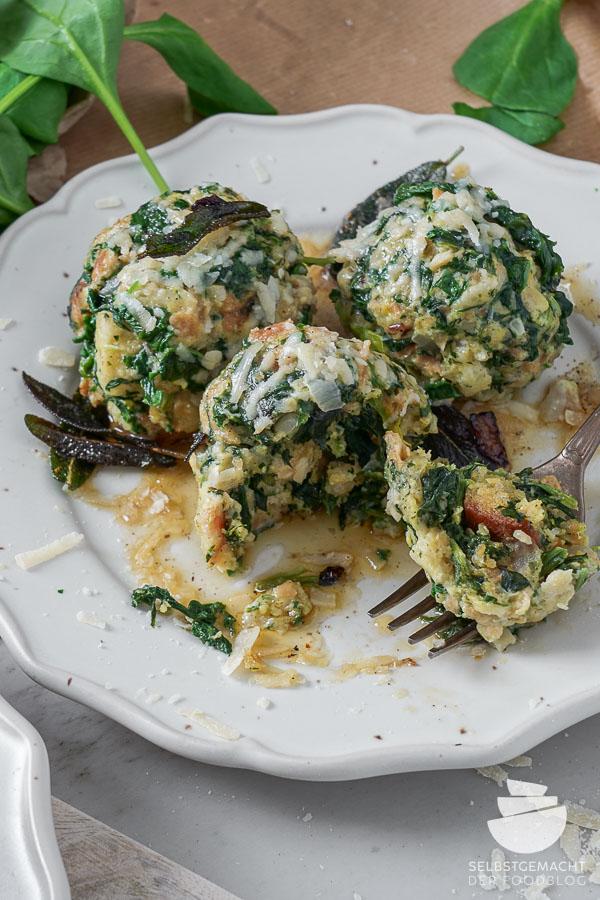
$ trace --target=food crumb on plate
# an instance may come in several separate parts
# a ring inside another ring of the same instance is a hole
[[[69,532],[61,537],[41,547],[28,551],[24,551],[15,555],[14,559],[17,565],[23,570],[27,570],[52,559],[64,553],[80,544],[84,539],[84,534],[76,532]]]
[[[269,698],[265,697],[259,697],[256,702],[257,707],[266,710],[272,706],[272,702]]]
[[[171,705],[175,705],[182,701],[184,699],[183,695],[176,693],[170,696],[167,700],[167,704]]]
[[[525,755],[521,755],[513,758],[505,762],[505,766],[506,765],[513,767],[532,767],[532,757]]]
[[[106,622],[99,617],[94,611],[79,610],[76,615],[78,623],[105,630],[107,626]]]
[[[72,351],[52,346],[47,346],[42,348],[38,352],[38,362],[49,367],[67,368],[71,368],[75,365],[76,359]]]
[[[254,157],[250,158],[249,164],[257,180],[261,185],[271,181],[271,175],[259,157]]]
[[[201,726],[222,739],[232,741],[240,739],[241,735],[238,730],[221,722],[200,710],[196,709],[190,710],[182,710],[179,714],[194,721]]]
[[[123,200],[118,196],[114,195],[110,195],[102,198],[98,198],[94,201],[94,205],[96,209],[107,209],[116,208],[123,205]]]
[[[0,318],[0,331],[2,331],[7,330],[13,323],[14,325],[14,320],[11,318]]]
[[[312,813],[308,812],[302,817],[302,821],[306,823],[310,822],[313,818],[313,817]]]

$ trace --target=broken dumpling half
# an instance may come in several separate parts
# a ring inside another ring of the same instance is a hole
[[[431,460],[423,450],[410,450],[397,435],[388,435],[386,476],[389,484],[388,511],[395,520],[404,522],[410,555],[424,570],[431,583],[431,593],[441,606],[458,616],[475,621],[481,637],[501,649],[514,642],[517,628],[539,622],[558,609],[567,609],[574,593],[597,571],[600,563],[594,548],[589,547],[585,526],[577,517],[577,501],[561,490],[555,479],[536,480],[529,469],[515,475],[502,469],[492,471],[479,463],[460,468],[442,460]]]
[[[402,367],[372,349],[368,341],[345,339],[330,330],[285,322],[251,332],[243,349],[205,391],[200,408],[201,430],[208,435],[208,444],[191,459],[199,487],[197,526],[207,560],[222,571],[234,572],[243,561],[245,549],[258,533],[274,525],[289,513],[315,510],[338,511],[341,523],[370,520],[389,528],[394,522],[385,515],[384,432],[389,429],[409,439],[436,429],[425,393]]]
[[[426,387],[432,400],[460,396],[483,400],[526,385],[557,357],[563,345],[571,342],[566,321],[573,305],[557,287],[564,267],[550,240],[534,227],[527,215],[515,212],[491,190],[466,180],[402,184],[395,193],[394,205],[382,211],[374,221],[359,230],[355,238],[343,241],[330,252],[338,265],[338,312],[354,333],[401,359]]]
[[[278,211],[271,211],[216,183],[161,195],[107,228],[96,237],[87,256],[82,275],[71,293],[70,318],[77,341],[81,342],[80,392],[95,405],[106,404],[113,423],[122,430],[153,435],[161,431],[190,432],[197,428],[199,396],[208,382],[232,358],[251,329],[287,318],[297,321],[309,320],[314,299],[300,244]]]

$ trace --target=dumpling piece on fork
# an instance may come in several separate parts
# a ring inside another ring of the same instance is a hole
[[[84,272],[71,293],[70,318],[76,341],[81,342],[80,393],[96,405],[105,404],[116,427],[132,432],[154,436],[161,432],[193,432],[198,426],[198,398],[206,385],[236,353],[251,329],[287,318],[302,322],[310,319],[314,298],[299,242],[278,211],[263,210],[261,216],[227,223],[177,252],[168,249],[169,238],[179,229],[187,227],[199,204],[224,201],[231,206],[246,199],[230,189],[215,183],[159,196],[105,229],[94,239],[84,265]],[[166,242],[165,252],[148,254],[150,242]]]
[[[551,478],[536,480],[529,469],[517,474],[476,464],[459,468],[444,460],[431,460],[423,449],[412,450],[396,435],[388,434],[386,476],[389,486],[387,511],[396,521],[405,523],[410,555],[425,572],[431,583],[431,594],[438,604],[458,617],[474,620],[481,636],[501,650],[514,641],[518,628],[539,622],[558,609],[567,609],[574,594],[600,567],[595,548],[589,546],[585,524],[577,519],[577,502]]]
[[[206,390],[200,406],[200,427],[208,436],[208,444],[191,457],[199,488],[197,527],[207,560],[222,571],[233,572],[243,563],[245,550],[258,534],[291,513],[306,513],[318,509],[339,513],[341,524],[369,520],[385,528],[395,524],[385,515],[384,432],[389,429],[409,441],[436,428],[425,393],[402,367],[371,348],[369,342],[343,338],[326,328],[295,325],[288,321],[251,332],[243,348]]]

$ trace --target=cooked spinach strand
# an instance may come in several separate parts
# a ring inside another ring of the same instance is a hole
[[[191,600],[187,606],[177,601],[167,589],[152,585],[145,585],[132,591],[131,602],[134,607],[145,605],[149,606],[151,610],[151,626],[155,625],[157,613],[164,612],[161,608],[164,603],[168,608],[165,612],[172,610],[179,612],[191,623],[192,634],[197,637],[204,643],[226,654],[230,654],[232,649],[232,642],[222,633],[226,631],[231,637],[235,636],[235,619],[222,602],[202,603],[196,600]]]

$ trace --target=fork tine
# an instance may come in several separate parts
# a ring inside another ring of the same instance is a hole
[[[433,609],[437,604],[433,597],[428,596],[405,612],[393,620],[388,624],[388,628],[393,631],[402,626],[416,619]]]
[[[423,570],[421,568],[415,575],[410,578],[402,585],[386,598],[367,612],[371,617],[375,617],[387,611],[418,590],[428,584],[428,580]]]
[[[428,623],[417,631],[409,636],[407,640],[409,644],[416,644],[433,635],[448,625],[455,621],[455,617],[453,613],[449,612],[445,612],[437,617],[433,621]]]
[[[428,653],[429,658],[435,658],[440,655],[469,640],[477,635],[477,629],[474,623],[466,626],[438,647],[430,649]]]

